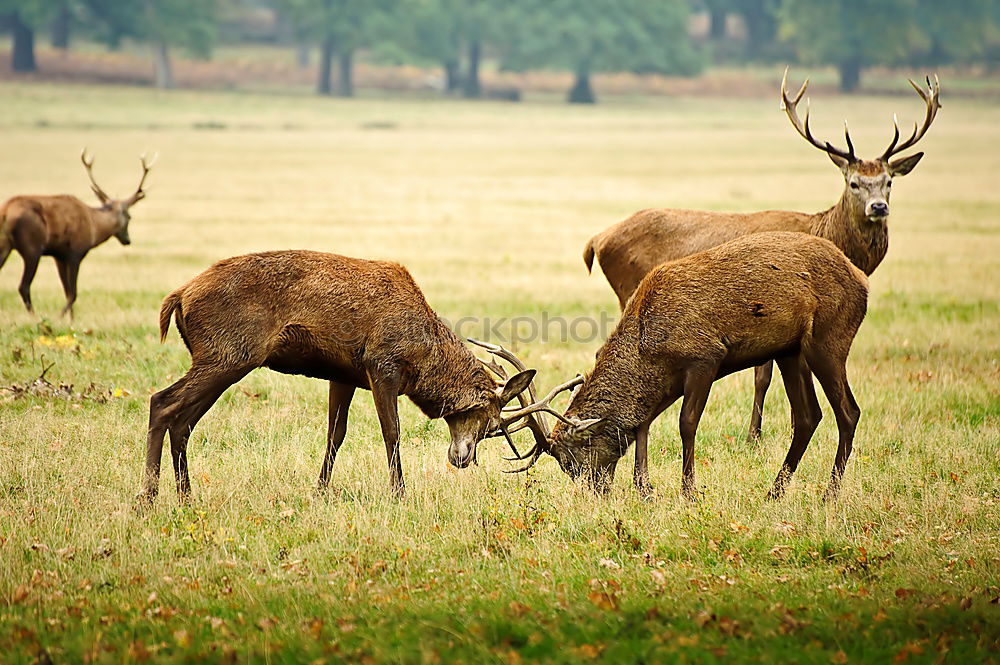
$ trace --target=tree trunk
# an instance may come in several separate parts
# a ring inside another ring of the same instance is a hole
[[[709,36],[712,41],[720,41],[726,37],[726,24],[727,12],[724,8],[714,7],[710,7],[709,12],[710,23],[709,30]]]
[[[8,23],[11,28],[13,36],[12,59],[12,67],[15,72],[36,72],[37,68],[34,51],[34,31],[22,21],[19,15],[15,12],[9,15]]]
[[[591,87],[589,69],[585,67],[577,68],[575,76],[575,82],[568,95],[568,102],[576,104],[592,104],[597,102]]]
[[[746,26],[747,34],[746,52],[749,59],[757,59],[765,49],[774,42],[777,30],[776,20],[773,14],[764,5],[764,0],[750,0],[743,3],[742,15]]]
[[[858,57],[853,57],[839,64],[840,82],[840,89],[844,92],[855,92],[859,86],[861,71],[861,61]]]
[[[338,88],[338,95],[341,97],[354,97],[353,76],[353,51],[347,51],[339,54],[338,63],[339,67]]]
[[[317,84],[317,94],[322,95],[332,95],[331,77],[332,71],[332,62],[334,54],[334,42],[333,37],[328,35],[323,40],[320,47],[319,76]]]
[[[154,56],[155,82],[156,87],[162,89],[173,89],[175,85],[169,53],[168,45],[164,41],[160,40],[153,44]]]
[[[71,22],[71,14],[68,2],[63,2],[59,5],[51,25],[51,44],[53,48],[65,50],[69,48],[69,42]]]
[[[458,60],[447,60],[443,64],[445,75],[447,93],[455,93],[460,87],[462,82],[461,79],[460,66]]]
[[[297,66],[301,69],[305,69],[309,67],[310,61],[310,46],[304,42],[299,42],[296,46],[296,60]]]
[[[478,40],[474,40],[469,44],[468,53],[468,73],[463,86],[463,93],[466,98],[477,98],[481,97],[481,86],[479,72],[481,53],[481,44]]]

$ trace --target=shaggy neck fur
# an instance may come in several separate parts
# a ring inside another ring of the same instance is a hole
[[[407,393],[411,400],[430,418],[439,418],[474,408],[486,407],[497,386],[483,365],[439,319],[435,319],[428,344],[421,346],[421,361],[412,365],[417,372],[413,379],[413,387]]]

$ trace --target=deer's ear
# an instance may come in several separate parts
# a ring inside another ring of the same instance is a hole
[[[530,369],[518,373],[506,381],[498,391],[501,405],[505,405],[522,392],[528,388],[536,373],[535,369]]]
[[[840,156],[833,153],[827,153],[831,160],[840,170],[846,174],[847,168],[850,162],[846,159]]]
[[[899,159],[889,163],[888,168],[890,175],[894,177],[907,175],[917,164],[923,156],[924,152],[920,152],[911,156]]]

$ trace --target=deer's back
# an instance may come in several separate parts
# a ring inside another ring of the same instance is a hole
[[[73,195],[46,195],[42,196],[22,195],[13,197],[4,204],[0,219],[9,229],[13,224],[26,223],[39,225],[44,232],[46,248],[55,252],[68,251],[80,243],[79,240],[89,241],[91,237],[90,216],[91,209]]]
[[[647,273],[662,263],[689,256],[748,234],[773,231],[809,232],[811,215],[789,211],[767,211],[743,214],[675,209],[647,209],[639,212],[594,237],[591,242],[602,269],[623,305]]]
[[[219,262],[181,288],[180,303],[186,336],[194,360],[210,359],[271,366],[280,371],[325,376],[322,364],[343,369],[357,366],[365,353],[393,353],[403,346],[399,342],[408,335],[435,335],[440,324],[407,270],[393,262],[371,261],[312,251],[298,250],[243,255]]]
[[[643,280],[622,316],[637,318],[641,342],[649,352],[693,357],[723,354],[736,370],[795,349],[807,338],[818,332],[833,334],[842,333],[852,338],[866,311],[867,279],[832,243],[816,236],[786,232],[770,232],[748,235],[709,250],[659,266]]]

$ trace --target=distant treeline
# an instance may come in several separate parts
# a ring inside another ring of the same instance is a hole
[[[176,49],[207,59],[218,43],[268,42],[296,49],[303,64],[318,50],[317,93],[352,96],[354,59],[359,52],[376,62],[441,66],[441,90],[474,98],[483,95],[479,70],[485,58],[503,70],[558,69],[574,73],[568,101],[585,103],[595,101],[590,79],[594,72],[631,72],[695,76],[710,62],[792,61],[837,66],[843,90],[855,90],[865,67],[876,65],[921,66],[974,63],[992,69],[1000,65],[1000,0],[0,0],[0,21],[11,37],[11,67],[18,72],[36,71],[35,41],[42,32],[56,48],[67,49],[75,38],[104,43],[113,50],[128,40],[148,45],[154,61],[158,87],[174,86],[170,55]]]

